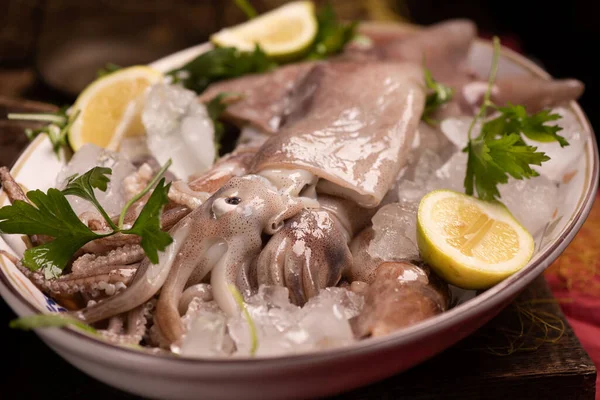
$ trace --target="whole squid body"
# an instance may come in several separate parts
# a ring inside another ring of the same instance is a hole
[[[287,222],[284,228],[271,238],[257,260],[258,284],[287,286],[292,302],[301,305],[325,287],[335,286],[352,265],[352,259],[348,245],[351,239],[368,224],[372,215],[391,186],[399,170],[405,165],[422,109],[423,94],[422,87],[423,71],[412,64],[369,64],[351,62],[326,64],[315,67],[296,90],[296,96],[307,100],[287,117],[287,123],[277,135],[268,140],[255,160],[255,170],[272,170],[285,174],[286,167],[304,168],[320,178],[316,187],[322,208],[305,210]],[[411,85],[386,78],[391,72],[404,75]]]
[[[201,205],[170,230],[175,242],[161,254],[159,264],[153,265],[144,259],[131,285],[124,291],[98,304],[82,310],[76,315],[87,322],[99,321],[138,306],[160,291],[155,320],[165,338],[171,342],[180,338],[183,333],[178,306],[183,291],[190,282],[197,283],[209,273],[215,300],[224,311],[230,314],[237,312],[237,306],[230,291],[231,283],[247,295],[257,278],[253,262],[261,252],[263,234],[275,234],[284,227],[284,222],[307,209],[318,209],[320,204],[314,199],[316,191],[349,200],[365,208],[375,208],[389,189],[402,166],[412,143],[414,132],[423,111],[425,96],[423,70],[417,64],[336,62],[316,64],[296,88],[289,99],[297,104],[277,134],[270,137],[258,151],[247,176],[232,179]]]

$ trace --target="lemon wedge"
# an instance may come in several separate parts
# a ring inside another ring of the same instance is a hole
[[[223,29],[211,36],[211,43],[221,47],[234,47],[242,51],[253,51],[257,43],[267,55],[276,59],[290,59],[302,54],[310,47],[316,36],[318,28],[314,4],[309,1],[298,1],[289,3],[234,27]]]
[[[71,117],[78,114],[69,132],[68,141],[75,152],[85,144],[90,143],[113,150],[117,150],[120,142],[123,137],[145,134],[141,120],[141,110],[143,106],[143,93],[149,86],[162,80],[163,76],[160,72],[145,66],[135,66],[119,70],[97,80],[84,89],[77,99],[70,112]]]
[[[528,231],[518,223],[507,208],[499,202],[486,202],[464,194],[446,190],[436,190],[427,194],[420,202],[417,219],[417,241],[422,258],[446,281],[456,286],[466,289],[484,289],[492,286],[524,267],[533,255],[534,247],[534,240]]]

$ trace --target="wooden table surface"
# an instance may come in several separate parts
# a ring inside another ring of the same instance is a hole
[[[544,280],[541,276],[510,306],[478,332],[452,348],[428,361],[402,374],[352,392],[338,395],[337,399],[459,399],[474,398],[497,399],[544,399],[548,398],[571,399],[594,399],[596,371],[593,363],[576,338]],[[10,330],[6,324],[15,316],[5,303],[0,301],[0,335],[7,347],[0,361],[1,398],[12,399],[21,398],[28,399],[47,398],[54,399],[109,398],[115,400],[136,398],[100,383],[75,369],[46,347],[34,334]],[[3,120],[7,111],[31,111],[52,108],[41,104],[0,98],[0,165],[11,165],[26,144],[22,130],[25,126]],[[521,349],[508,355],[511,346]]]

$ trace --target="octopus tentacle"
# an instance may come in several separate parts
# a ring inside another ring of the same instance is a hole
[[[92,294],[99,291],[103,291],[108,295],[114,295],[118,290],[126,288],[135,273],[136,269],[134,265],[130,266],[111,266],[110,271],[101,271],[94,275],[82,276],[72,276],[72,274],[61,276],[60,278],[47,280],[42,273],[31,271],[19,263],[19,268],[30,280],[44,291],[55,294],[68,294],[88,292]]]
[[[186,313],[191,302],[196,298],[200,298],[203,302],[207,302],[213,300],[212,289],[210,284],[201,283],[190,286],[184,290],[181,296],[178,307],[179,313],[182,315]]]
[[[7,167],[0,167],[0,182],[2,189],[7,196],[10,203],[13,204],[16,200],[27,202],[25,203],[30,203],[30,202],[22,188],[15,180]],[[28,237],[33,245],[36,246],[42,244],[48,238],[44,235],[29,235]]]
[[[192,190],[188,184],[182,181],[177,181],[172,183],[168,195],[169,199],[173,202],[177,204],[185,206],[192,210],[198,207],[210,197],[210,194],[206,192]]]
[[[106,330],[107,331],[111,333],[117,334],[121,333],[122,330],[124,325],[124,319],[123,315],[117,315],[115,316],[114,316],[109,319],[108,326]]]
[[[171,233],[173,241],[164,252],[159,253],[159,260],[158,264],[151,264],[147,257],[143,260],[134,277],[129,288],[102,302],[85,308],[76,312],[74,316],[90,324],[127,311],[144,303],[154,296],[165,282],[177,255],[185,240],[189,234],[190,229],[190,219],[184,219],[174,227]]]
[[[142,191],[149,183],[154,176],[155,172],[153,168],[147,163],[142,163],[138,169],[131,174],[125,177],[123,181],[123,188],[125,192],[126,196],[128,200],[132,198]]]
[[[161,228],[164,230],[169,230],[172,228],[180,221],[188,215],[193,210],[185,206],[179,205],[168,209],[164,211],[160,218]]]
[[[331,196],[321,195],[318,200],[322,208],[313,210],[305,210],[286,222],[284,228],[272,237],[258,257],[256,276],[259,284],[284,286],[288,288],[291,301],[300,306],[324,288],[336,285],[343,274],[352,269],[353,260],[348,245],[353,235],[369,222],[374,210],[361,208],[354,202]]]
[[[29,201],[20,185],[15,181],[7,167],[0,167],[0,180],[3,191],[6,193],[9,200],[12,203],[17,200],[23,201],[29,203]]]
[[[71,274],[65,275],[55,279],[47,279],[40,271],[32,271],[25,267],[17,257],[1,249],[0,254],[6,257],[30,280],[43,291],[59,295],[66,295],[76,293],[85,293],[94,295],[103,290],[108,295],[112,295],[118,290],[126,287],[135,272],[137,265],[117,266],[106,266],[95,274],[86,276],[78,276]]]
[[[107,266],[126,265],[140,262],[144,257],[144,249],[139,245],[125,245],[125,246],[114,249],[104,255],[86,254],[80,257],[73,262],[71,270],[72,274],[81,275],[86,275],[94,273],[99,268]]]
[[[140,343],[145,335],[147,330],[148,319],[151,314],[151,311],[153,307],[153,299],[135,308],[124,315],[119,315],[111,318],[109,322],[109,328],[98,332],[107,340],[112,343],[120,345],[135,345]],[[123,323],[125,319],[127,323],[127,327],[123,333]],[[111,329],[110,323],[115,320],[120,322],[115,322],[113,328],[115,329]]]
[[[131,234],[116,233],[114,235],[93,240],[85,244],[80,250],[79,254],[88,253],[105,253],[120,247],[127,245],[138,245],[142,242],[139,236]]]
[[[238,306],[236,301],[230,290],[230,286],[233,286],[240,290],[243,296],[247,297],[251,294],[252,290],[247,279],[240,278],[246,275],[252,261],[258,254],[260,248],[244,251],[230,249],[225,256],[221,258],[211,272],[211,284],[213,291],[213,297],[221,309],[228,315],[234,315],[238,310]]]
[[[197,271],[198,276],[202,277],[208,273],[219,259],[222,258],[227,250],[227,245],[219,238],[205,240],[198,243],[193,240],[188,240],[181,249],[177,258],[174,263],[170,273],[162,288],[157,306],[157,311],[155,321],[159,327],[163,335],[167,340],[174,341],[180,337],[183,333],[183,327],[180,322],[179,303],[185,286],[193,272]]]

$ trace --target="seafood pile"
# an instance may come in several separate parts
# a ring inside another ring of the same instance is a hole
[[[121,233],[87,242],[79,251],[59,278],[25,268],[19,259],[12,259],[22,272],[43,291],[64,305],[72,316],[95,327],[105,340],[118,344],[140,344],[146,348],[193,357],[277,356],[347,345],[361,339],[389,334],[444,312],[466,294],[440,279],[420,257],[416,236],[417,208],[422,197],[431,190],[446,188],[462,192],[466,166],[467,131],[484,98],[487,77],[478,76],[467,66],[467,56],[476,37],[476,28],[470,21],[454,20],[411,33],[384,33],[362,29],[370,44],[349,44],[342,53],[326,59],[292,63],[264,72],[212,83],[200,96],[174,83],[156,83],[147,93],[142,118],[147,136],[124,140],[119,153],[88,144],[79,149],[57,178],[56,188],[64,188],[71,176],[96,166],[110,167],[113,172],[107,192],[97,191],[98,198],[112,218],[149,183],[169,157],[174,162],[165,176],[170,185],[167,204],[160,213],[160,227],[173,238],[154,264],[149,260],[139,236]],[[558,200],[555,181],[583,147],[575,120],[565,105],[580,96],[584,86],[576,80],[545,80],[522,76],[497,80],[490,95],[495,104],[520,104],[532,113],[548,107],[562,114],[563,133],[571,143],[569,151],[554,159],[539,176],[525,182],[512,180],[501,188],[503,202],[533,235],[550,219]],[[238,133],[233,151],[215,160],[214,130],[205,105],[223,92],[239,95],[226,108],[221,119]],[[423,120],[428,95],[425,68],[435,80],[453,89],[454,97],[427,117],[440,123],[431,124]],[[69,202],[82,222],[97,233],[110,229],[94,207],[68,195]],[[29,201],[5,168],[0,173],[3,188],[11,200]],[[128,210],[123,223],[131,225],[148,199],[144,195]],[[31,244],[45,243],[53,239],[32,234]],[[541,143],[547,153],[555,151],[556,143]],[[244,308],[235,293],[242,294]]]

